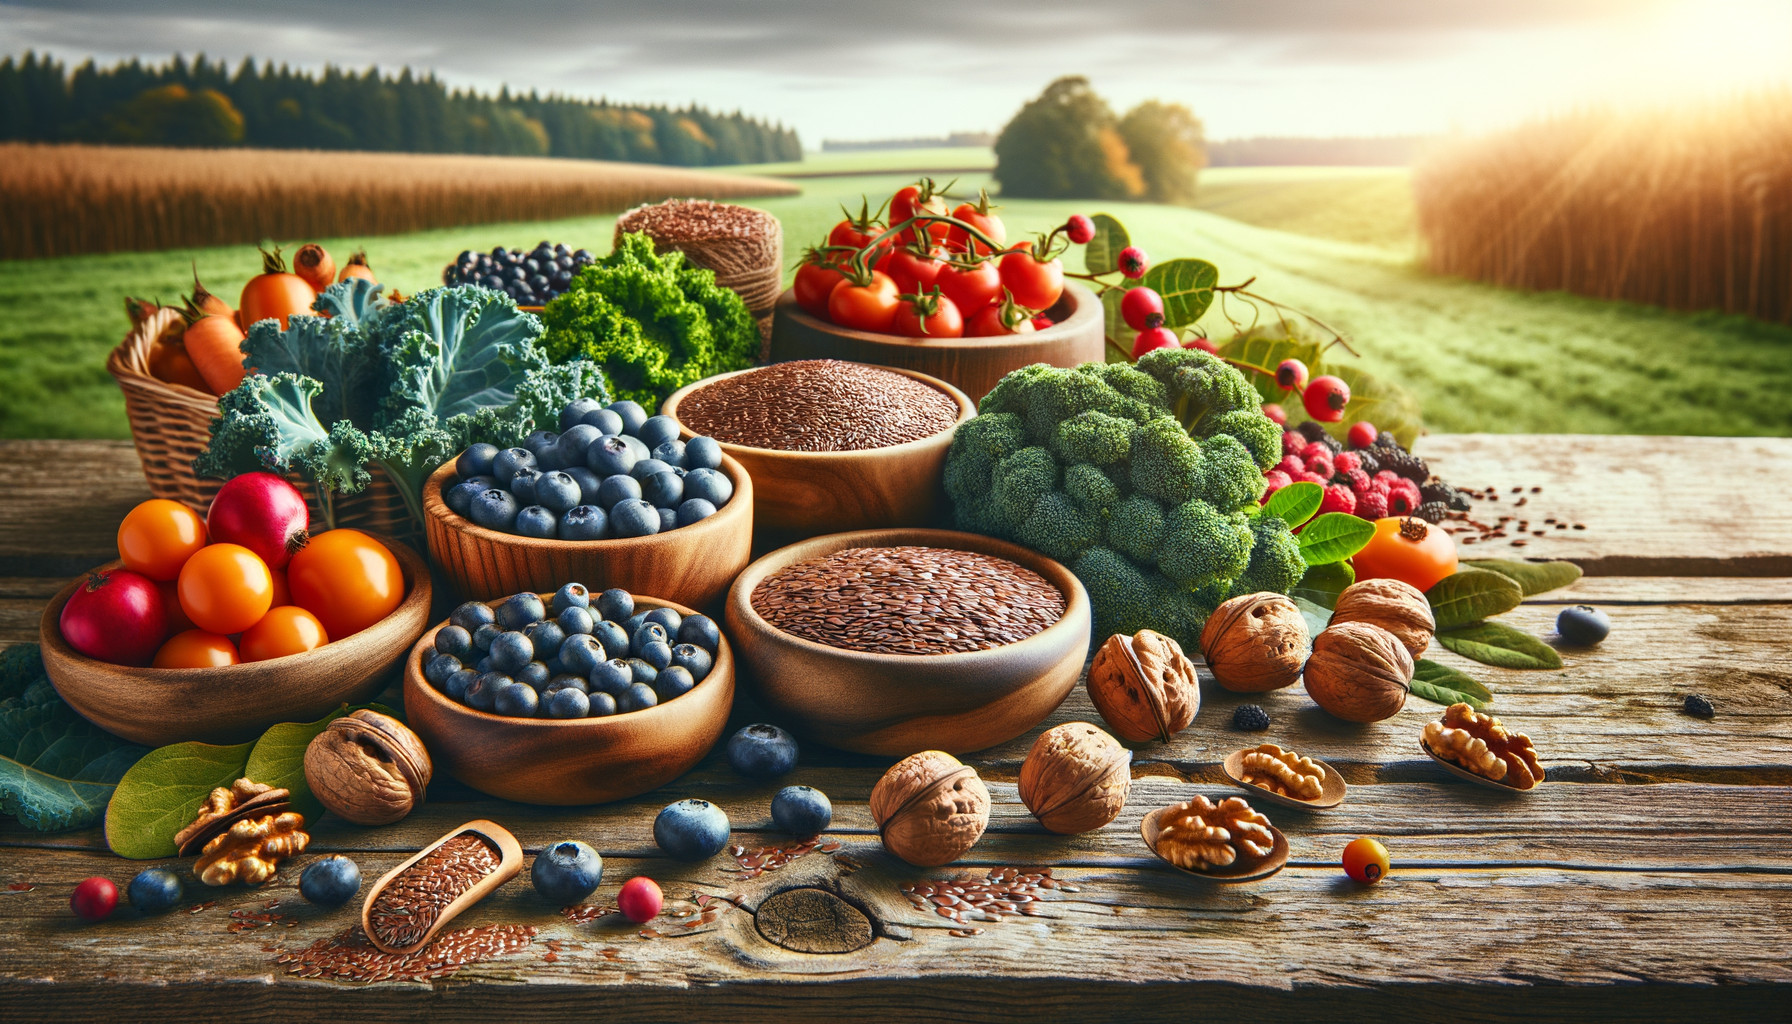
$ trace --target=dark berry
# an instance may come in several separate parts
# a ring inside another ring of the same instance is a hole
[[[557,517],[580,504],[582,493],[579,485],[573,477],[564,472],[554,471],[541,474],[535,484],[535,504],[547,509]]]
[[[642,644],[639,654],[640,659],[653,666],[656,672],[662,672],[671,665],[673,655],[671,646],[663,640],[655,640]]]
[[[619,474],[610,476],[601,481],[598,490],[598,506],[613,513],[616,506],[626,501],[642,499],[643,490],[640,481],[633,477]]]
[[[602,646],[607,658],[626,658],[629,651],[629,638],[620,623],[609,621],[601,621],[593,624],[592,635]]]
[[[489,653],[490,647],[495,640],[507,631],[495,622],[488,622],[478,627],[473,636],[473,644],[476,652],[483,654]]]
[[[498,452],[493,458],[491,474],[501,485],[508,486],[512,478],[520,471],[538,469],[538,461],[535,455],[525,447],[514,447]]]
[[[647,419],[637,429],[629,431],[651,450],[669,441],[678,440],[679,430],[677,421],[666,415],[657,415]]]
[[[653,707],[658,704],[658,695],[646,682],[633,682],[622,694],[615,698],[617,713],[626,713]]]
[[[668,533],[676,530],[679,526],[678,514],[675,508],[663,507],[655,507],[659,520],[659,533]]]
[[[184,894],[184,883],[176,872],[161,868],[152,868],[139,872],[130,882],[127,890],[130,904],[142,914],[161,913],[171,909],[182,901]]]
[[[726,750],[729,762],[735,771],[744,776],[757,779],[769,779],[785,775],[794,768],[798,757],[798,746],[793,737],[783,729],[769,724],[751,724],[740,729],[729,739]]]
[[[1268,729],[1270,722],[1268,714],[1261,706],[1254,704],[1246,704],[1238,707],[1235,711],[1233,718],[1233,728],[1242,731],[1262,731]]]
[[[574,400],[562,409],[558,418],[557,425],[563,436],[572,427],[585,421],[585,417],[603,408],[595,399],[587,397]]]
[[[676,512],[676,526],[681,527],[688,526],[715,515],[717,511],[716,507],[709,501],[699,498],[689,498],[678,505]]]
[[[514,527],[519,509],[518,503],[511,493],[499,488],[490,488],[475,495],[470,505],[468,518],[478,526],[502,532],[510,532]]]
[[[426,680],[439,688],[444,684],[449,676],[463,668],[461,660],[453,655],[439,653],[427,659],[423,672]]]
[[[562,841],[546,848],[536,857],[531,867],[531,881],[536,891],[558,906],[577,903],[596,890],[602,882],[603,860],[593,848],[582,842]]]
[[[476,710],[489,711],[493,709],[496,696],[499,690],[517,685],[512,678],[500,672],[493,671],[482,674],[468,685],[464,695],[465,703]]]
[[[607,693],[596,692],[588,694],[589,706],[588,717],[605,717],[618,713],[618,705],[615,697]]]
[[[519,681],[500,689],[495,696],[493,710],[497,714],[509,717],[531,718],[536,716],[539,706],[539,696],[535,689]]]
[[[588,446],[586,453],[586,466],[602,477],[630,474],[639,459],[626,439],[618,436],[606,436]]]
[[[548,694],[542,705],[542,709],[547,717],[557,719],[577,719],[587,717],[591,710],[590,697],[586,692],[570,684]],[[574,677],[557,677],[564,679]]]
[[[713,856],[725,847],[730,833],[730,821],[720,808],[705,800],[685,799],[666,806],[656,818],[653,831],[656,843],[667,855],[682,861],[699,861]]]
[[[620,623],[634,615],[634,602],[629,592],[619,588],[611,588],[599,594],[596,601],[597,612],[600,618],[611,622]]]
[[[473,652],[471,632],[459,625],[449,624],[437,631],[433,645],[438,654],[447,654],[464,660]]]
[[[1448,517],[1449,507],[1441,502],[1426,502],[1418,507],[1413,514],[1420,519],[1433,524],[1441,524]]]
[[[514,631],[522,630],[529,625],[546,617],[546,608],[538,595],[530,592],[522,592],[505,599],[496,609],[496,620],[504,629]]]
[[[515,673],[514,677],[516,681],[539,692],[549,681],[555,672],[545,662],[538,660],[531,662]]]
[[[480,626],[495,621],[495,612],[483,602],[469,601],[456,607],[449,617],[450,623],[470,632],[476,632]]]
[[[1703,695],[1689,694],[1683,700],[1683,708],[1686,714],[1703,719],[1712,719],[1715,715],[1715,708],[1709,699]]]
[[[637,461],[628,474],[639,482],[659,473],[675,471],[673,466],[660,460],[648,457]]]
[[[610,525],[615,535],[624,538],[640,537],[654,535],[660,532],[663,525],[659,510],[651,504],[638,498],[621,501],[610,511]]]
[[[683,644],[694,644],[713,654],[717,651],[720,645],[721,634],[715,621],[707,616],[700,614],[686,617],[682,619],[676,633],[677,642]]]
[[[559,539],[579,541],[607,539],[610,535],[608,514],[599,506],[588,504],[581,504],[565,512],[560,518],[558,528]]]
[[[1586,646],[1597,644],[1604,640],[1610,631],[1610,620],[1604,612],[1587,605],[1577,605],[1563,609],[1558,615],[1556,627],[1563,640],[1572,644]]]
[[[713,666],[713,657],[706,649],[691,643],[681,643],[671,648],[673,665],[682,668],[689,673],[694,682],[700,682],[706,677]]]
[[[723,454],[720,444],[712,438],[705,436],[699,436],[685,442],[683,466],[689,470],[706,469],[716,470],[720,468]]]
[[[468,447],[456,460],[456,473],[459,477],[464,478],[488,475],[492,473],[494,466],[494,460],[500,450],[490,443],[478,443]]]
[[[613,436],[621,434],[624,430],[622,419],[613,411],[606,409],[600,409],[586,415],[581,422],[592,426],[599,430],[600,434],[606,436]]]
[[[670,634],[662,623],[644,620],[631,637],[630,654],[636,657],[641,657],[643,651],[648,644],[656,642],[666,646]]]
[[[519,631],[508,631],[497,637],[492,643],[489,654],[496,669],[506,673],[517,672],[536,658],[536,650],[533,644],[525,634]]]
[[[465,668],[449,676],[441,688],[443,693],[454,701],[464,703],[467,689],[480,674],[477,670]]]
[[[690,691],[695,685],[695,681],[690,672],[682,666],[669,665],[661,668],[653,684],[654,689],[661,703],[672,700]]]
[[[476,481],[469,480],[457,483],[444,492],[443,500],[450,510],[463,517],[469,517],[473,500],[488,486]]]
[[[698,498],[708,501],[718,509],[724,506],[733,495],[734,486],[726,475],[715,469],[695,469],[688,472],[683,481],[683,494],[687,499]]]
[[[560,612],[555,621],[568,638],[575,635],[589,635],[596,624],[590,609],[582,607],[569,607]]]
[[[806,786],[788,786],[781,789],[774,797],[771,804],[771,814],[774,824],[783,832],[797,836],[814,836],[824,831],[831,825],[832,815],[831,802],[827,796],[814,788]]]
[[[335,855],[320,859],[307,866],[300,876],[299,887],[301,896],[309,902],[324,906],[340,906],[355,896],[361,888],[362,878],[357,862],[345,856]]]
[[[674,473],[669,471],[656,474],[641,482],[639,487],[641,498],[660,508],[676,508],[684,499],[685,480]]]
[[[634,675],[627,661],[619,657],[599,663],[591,669],[588,676],[592,693],[605,693],[615,697],[623,696],[634,682]]]

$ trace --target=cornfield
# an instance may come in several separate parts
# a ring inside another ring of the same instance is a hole
[[[1520,288],[1559,290],[1688,310],[1722,310],[1792,324],[1792,92],[1779,91],[1664,110],[1578,113],[1448,147],[1420,166],[1413,177],[1418,219],[1432,270]]]
[[[673,196],[720,198],[794,194],[796,187],[772,180],[650,165],[517,157],[109,147],[78,145],[0,144],[0,259],[258,242],[262,239],[387,234],[482,223],[565,218],[615,211]]]

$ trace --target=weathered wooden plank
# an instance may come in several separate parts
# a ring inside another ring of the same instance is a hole
[[[1706,605],[1792,603],[1792,577],[1678,576],[1584,576],[1569,586],[1527,599],[1527,603],[1545,605],[1588,604],[1702,604]]]
[[[1792,478],[1792,438],[1765,438],[1459,434],[1426,436],[1416,448],[1436,473],[1458,486],[1496,489],[1501,500],[1477,502],[1476,517],[1491,524],[1501,514],[1523,514],[1540,530],[1546,517],[1586,525],[1586,530],[1546,528],[1545,537],[1529,537],[1522,548],[1500,540],[1463,549],[1476,557],[1572,558],[1594,575],[1667,575],[1792,576],[1792,503],[1787,503],[1787,480]]]
[[[0,472],[9,483],[8,496],[0,513],[0,576],[68,577],[117,557],[114,537],[120,520],[134,505],[151,497],[134,449],[128,441],[0,440]]]

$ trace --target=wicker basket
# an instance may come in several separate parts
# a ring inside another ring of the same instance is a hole
[[[106,365],[123,392],[133,441],[152,495],[206,509],[224,481],[196,478],[192,462],[209,446],[211,421],[219,415],[217,398],[185,386],[161,381],[149,372],[150,349],[155,340],[179,321],[179,311],[164,306],[145,317],[110,354]],[[359,494],[340,496],[335,503],[336,525],[390,535],[414,544],[421,536],[421,527],[412,519],[398,491],[381,469],[372,466],[372,484]],[[308,483],[295,478],[294,485],[311,496],[314,513],[318,505]]]
[[[656,251],[663,253],[674,248],[683,252],[691,265],[713,270],[718,284],[737,292],[758,324],[761,336],[760,361],[767,359],[773,311],[783,285],[782,229],[779,220],[761,210],[701,200],[670,200],[664,203],[638,206],[620,215],[615,228],[615,242],[626,232],[644,231],[654,239]],[[678,217],[681,209],[693,215],[694,222],[667,229],[665,217]],[[706,231],[702,225],[706,218],[720,218],[715,230]]]

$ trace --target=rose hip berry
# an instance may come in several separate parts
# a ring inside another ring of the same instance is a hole
[[[1347,441],[1352,448],[1367,448],[1374,445],[1379,435],[1379,431],[1373,424],[1366,421],[1359,421],[1352,424],[1347,433]]]
[[[1343,412],[1350,399],[1349,389],[1345,382],[1335,376],[1325,375],[1313,379],[1307,386],[1303,394],[1303,404],[1309,416],[1320,422],[1339,422],[1343,417]]]
[[[1159,326],[1142,331],[1137,336],[1132,351],[1132,357],[1135,361],[1149,352],[1159,349],[1179,347],[1176,333],[1168,328]]]
[[[1277,424],[1285,427],[1287,423],[1287,412],[1279,405],[1264,402],[1261,409],[1265,416]]]
[[[1126,246],[1117,257],[1118,268],[1124,276],[1133,279],[1138,279],[1145,274],[1149,266],[1149,260],[1147,254],[1141,249],[1135,246]]]
[[[1085,215],[1078,214],[1070,216],[1064,227],[1066,236],[1074,244],[1086,244],[1093,239],[1095,232],[1095,227],[1091,218]]]
[[[1122,316],[1128,326],[1138,331],[1163,326],[1164,306],[1161,296],[1153,288],[1139,287],[1125,291],[1121,303]]]
[[[1286,391],[1297,391],[1305,388],[1308,382],[1309,370],[1301,360],[1291,358],[1281,361],[1276,370],[1276,380],[1279,387]]]
[[[1187,349],[1193,349],[1203,351],[1216,356],[1220,353],[1218,348],[1209,338],[1202,336],[1195,336],[1182,343],[1182,348]]]
[[[118,904],[119,892],[115,884],[105,877],[95,876],[86,879],[77,885],[71,897],[70,906],[74,913],[84,921],[91,923],[103,921],[111,915]]]
[[[638,924],[646,923],[658,915],[663,903],[663,895],[659,886],[651,879],[644,877],[634,877],[624,884],[618,894],[618,908],[627,919]]]

